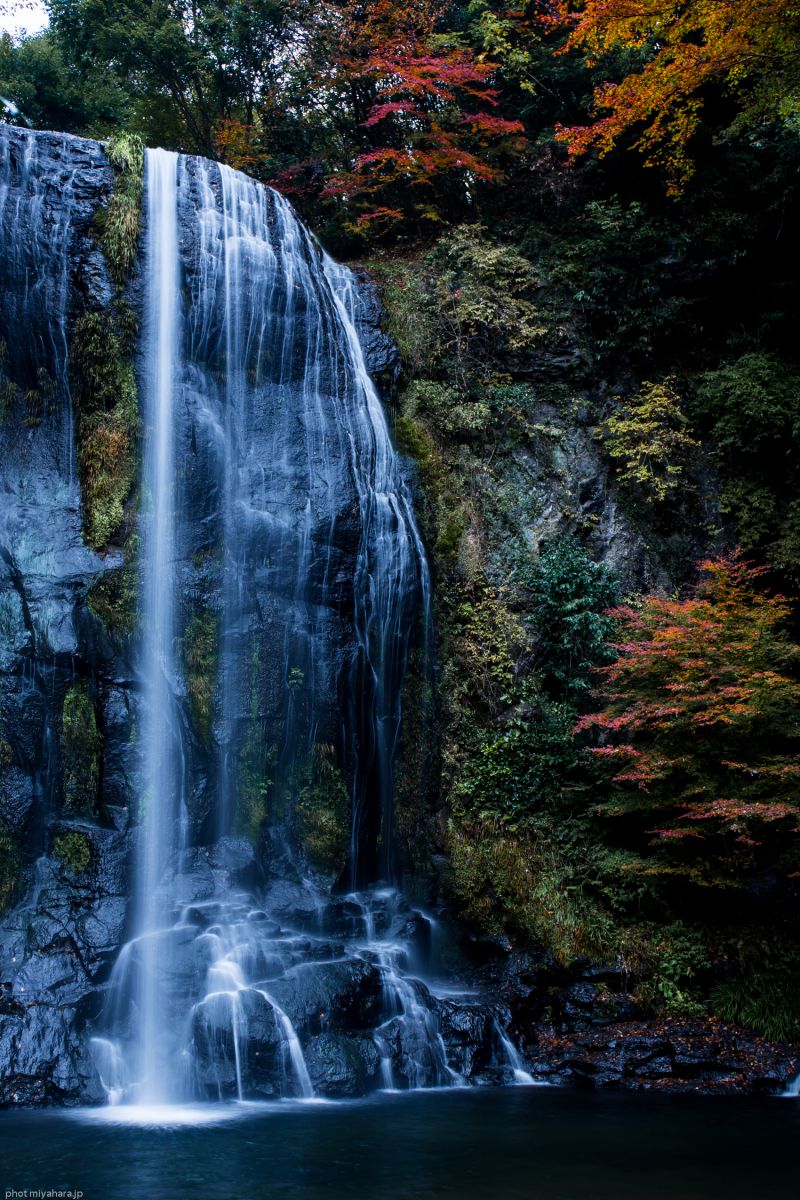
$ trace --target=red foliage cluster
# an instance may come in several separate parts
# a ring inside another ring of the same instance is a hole
[[[496,64],[477,60],[471,50],[459,44],[455,35],[438,35],[437,28],[447,6],[436,0],[422,0],[400,7],[389,0],[373,0],[369,3],[345,7],[336,72],[354,88],[366,89],[371,101],[361,127],[370,133],[372,147],[357,155],[351,170],[336,173],[327,184],[326,194],[351,199],[384,199],[383,203],[361,213],[357,224],[373,226],[401,220],[410,207],[419,217],[438,219],[432,185],[438,178],[457,176],[465,186],[477,182],[495,182],[501,178],[498,155],[519,150],[524,143],[522,122],[506,119],[497,113],[498,93],[491,83]]]
[[[602,710],[581,718],[577,730],[594,732],[601,740],[592,753],[613,763],[613,781],[621,786],[618,799],[605,806],[605,812],[616,815],[635,812],[659,814],[658,827],[650,831],[656,841],[671,843],[701,841],[713,835],[749,848],[763,844],[767,825],[797,831],[800,820],[800,764],[797,715],[800,690],[795,671],[799,651],[783,632],[791,607],[783,597],[766,595],[760,589],[763,573],[736,554],[701,563],[702,580],[694,597],[684,600],[648,597],[638,607],[626,606],[614,611],[624,636],[615,647],[619,657],[612,665],[599,669]]]

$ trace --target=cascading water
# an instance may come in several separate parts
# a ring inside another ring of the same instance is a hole
[[[14,332],[14,344],[0,346],[0,375],[5,376],[13,359],[13,374],[26,405],[25,424],[29,430],[56,423],[58,430],[53,443],[60,447],[60,461],[55,465],[76,495],[73,427],[68,372],[68,329],[70,302],[70,256],[74,235],[72,226],[78,169],[67,155],[58,177],[44,174],[39,159],[39,143],[33,131],[8,130],[0,140],[0,237],[4,249],[0,266],[0,287],[3,293],[4,326]],[[2,406],[5,413],[10,396],[3,396]]]
[[[437,1002],[420,981],[406,977],[415,916],[394,890],[335,898],[322,883],[303,878],[292,850],[292,804],[317,753],[325,753],[348,783],[351,807],[349,849],[344,874],[354,888],[393,875],[392,796],[403,678],[415,623],[427,634],[430,591],[426,561],[407,489],[357,335],[352,275],[322,253],[280,196],[225,166],[160,151],[147,153],[144,348],[141,376],[146,430],[142,531],[142,805],[133,936],[114,966],[106,1030],[94,1041],[98,1069],[110,1099],[150,1104],[201,1097],[311,1096],[312,1073],[330,1095],[386,1086],[438,1086],[464,1082],[449,1062]],[[249,841],[266,822],[282,846],[266,878]],[[487,1023],[486,1046],[497,1041]]]
[[[164,1054],[159,1050],[163,1035],[163,998],[158,984],[166,968],[163,958],[170,946],[158,933],[169,923],[171,897],[164,895],[161,886],[165,866],[172,852],[182,849],[186,824],[181,782],[181,734],[176,715],[174,486],[173,407],[175,400],[175,358],[180,329],[176,194],[177,156],[157,150],[147,154],[147,218],[144,388],[147,428],[144,485],[150,504],[146,527],[142,586],[144,630],[142,664],[144,703],[142,726],[144,820],[139,857],[136,900],[137,948],[139,961],[137,1006],[139,1060],[137,1074],[142,1100],[160,1102],[169,1097],[169,1079],[163,1068]]]

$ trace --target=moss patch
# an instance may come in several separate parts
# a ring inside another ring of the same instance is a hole
[[[88,606],[114,637],[123,638],[131,636],[136,631],[138,608],[138,563],[139,537],[132,532],[125,542],[125,562],[122,567],[106,572],[95,580],[87,594]]]
[[[198,733],[204,742],[209,743],[211,739],[214,694],[218,667],[218,621],[215,613],[210,608],[204,608],[192,615],[187,625],[183,642],[183,650],[186,672],[185,677],[190,706]]]
[[[124,352],[123,341],[110,314],[106,312],[90,312],[78,319],[73,329],[70,357],[74,402],[77,414],[78,460],[84,511],[84,533],[89,546],[101,551],[120,533],[125,517],[125,506],[131,495],[136,472],[136,444],[139,427],[138,399],[134,369]]]
[[[20,859],[19,852],[12,837],[6,828],[0,823],[0,914],[7,908],[13,896],[19,879],[20,869]]]
[[[121,286],[130,276],[135,265],[140,226],[143,185],[144,149],[140,137],[123,132],[111,138],[106,147],[107,155],[115,170],[115,188],[107,208],[99,210],[95,218],[109,271],[116,283]]]
[[[310,864],[318,869],[338,876],[344,868],[349,840],[350,822],[350,801],[347,789],[332,746],[315,743],[308,766],[307,782],[300,788],[296,812],[299,839]]]
[[[53,853],[71,874],[82,874],[87,870],[91,862],[92,856],[91,846],[86,835],[76,830],[71,830],[57,836],[53,844]]]
[[[62,712],[61,746],[63,777],[63,796],[64,810],[71,814],[82,813],[90,816],[96,811],[102,749],[102,737],[97,726],[94,704],[85,683],[79,682],[70,687],[65,696]]]

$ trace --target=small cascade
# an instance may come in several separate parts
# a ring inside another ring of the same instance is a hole
[[[381,975],[383,1020],[374,1033],[375,1042],[380,1054],[382,1080],[387,1090],[396,1090],[392,1061],[399,1061],[406,1086],[412,1089],[442,1086],[465,1086],[465,1081],[448,1063],[446,1049],[429,991],[421,981],[407,975],[410,947],[408,942],[392,936],[392,909],[402,911],[407,907],[399,893],[389,889],[361,895],[355,892],[347,898],[361,909],[366,938],[362,953],[378,965]],[[382,918],[381,925],[389,925],[384,937],[376,934],[376,915]],[[414,918],[424,921],[420,914],[414,913]]]
[[[357,771],[353,797],[351,880],[355,886],[359,880],[360,840],[369,823],[370,799],[379,819],[380,843],[377,878],[394,878],[393,844],[394,766],[401,725],[401,686],[407,663],[409,631],[418,599],[416,591],[409,588],[409,580],[418,578],[424,661],[430,663],[431,587],[427,562],[409,494],[401,479],[381,404],[368,370],[356,328],[356,306],[353,273],[324,254],[323,269],[330,285],[345,336],[349,359],[363,402],[357,411],[362,444],[370,448],[374,460],[371,473],[357,472],[362,535],[356,580],[356,624],[361,654],[353,689],[372,696],[366,759],[373,762],[373,771]]]
[[[500,1023],[496,1021],[496,1029],[497,1037],[503,1052],[512,1071],[516,1085],[524,1086],[536,1086],[536,1081],[530,1073],[524,1069],[524,1065],[519,1052]]]

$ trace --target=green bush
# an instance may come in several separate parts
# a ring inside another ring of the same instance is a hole
[[[121,336],[117,333],[112,315],[107,312],[89,312],[74,324],[70,350],[73,398],[77,411],[78,462],[84,511],[84,529],[87,542],[95,549],[102,551],[121,530],[136,474],[139,421],[137,389],[133,365],[126,356]]]
[[[617,579],[602,565],[594,563],[574,539],[566,538],[548,544],[542,552],[538,564],[519,573],[531,596],[532,622],[536,637],[538,665],[546,683],[555,695],[576,704],[586,697],[590,688],[593,669],[614,658],[608,644],[616,626],[607,611],[617,600]]]
[[[687,488],[687,468],[700,445],[687,431],[688,422],[682,411],[681,400],[673,380],[667,379],[660,383],[644,383],[637,394],[622,404],[616,412],[602,424],[601,433],[608,453],[615,465],[617,477],[621,483],[642,494],[649,503],[663,504]]]
[[[87,602],[90,609],[103,623],[108,631],[115,637],[126,638],[133,634],[137,625],[139,582],[138,555],[139,549],[139,537],[132,531],[125,541],[124,551],[125,557],[124,566],[102,573],[90,587],[87,593]]]
[[[604,959],[618,947],[618,934],[612,921],[574,879],[573,868],[531,833],[515,836],[489,822],[468,823],[453,819],[449,825],[447,839],[448,865],[448,888],[455,910],[485,934],[510,937],[520,945],[538,944],[547,946],[561,963],[567,963],[581,953]]]
[[[644,981],[637,988],[637,997],[645,1004],[669,1016],[688,1018],[704,1016],[706,1010],[699,993],[698,985],[709,968],[708,952],[702,932],[681,922],[674,922],[653,936],[653,943],[644,951],[650,960]]]
[[[491,421],[491,409],[486,402],[461,393],[452,387],[429,380],[419,380],[412,383],[406,394],[405,404],[407,412],[412,416],[418,414],[439,433],[451,438],[476,436],[485,432]]]
[[[717,984],[711,992],[711,1010],[721,1019],[742,1025],[767,1038],[779,1041],[800,1042],[800,1011],[797,1000],[800,989],[800,959],[786,957],[771,966],[753,970]]]
[[[481,735],[476,749],[464,763],[453,787],[452,802],[457,811],[462,811],[473,819],[493,821],[498,829],[518,830],[544,809],[557,807],[562,803],[565,789],[569,788],[579,755],[573,736],[575,713],[568,705],[545,703],[507,721],[500,730],[492,729]]]
[[[204,742],[209,743],[211,739],[214,695],[219,661],[219,641],[218,620],[212,609],[204,608],[193,614],[187,624],[183,641],[183,653],[186,671],[186,685],[190,707],[198,733]]]
[[[131,274],[135,265],[139,233],[143,186],[144,148],[140,137],[124,132],[113,134],[106,147],[109,160],[115,168],[115,188],[106,210],[99,210],[98,217],[102,244],[110,273],[118,285],[124,284]]]

